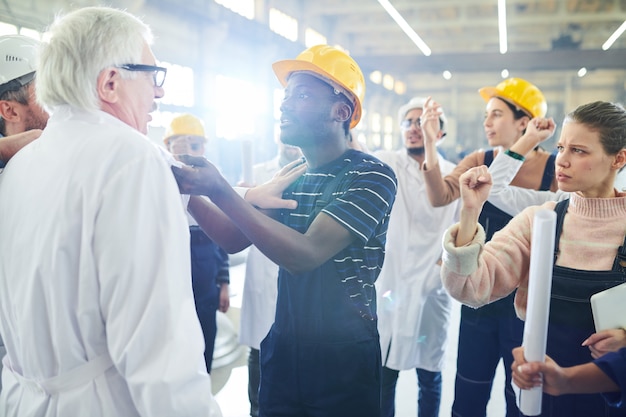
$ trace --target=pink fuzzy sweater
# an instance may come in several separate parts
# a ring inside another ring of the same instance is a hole
[[[493,236],[492,240],[486,244],[484,231],[480,225],[477,233],[472,242],[465,246],[456,248],[454,244],[459,224],[450,227],[446,232],[443,242],[444,250],[441,274],[444,285],[452,297],[467,305],[478,307],[506,296],[518,288],[515,300],[516,311],[520,318],[525,319],[529,273],[531,234],[535,212],[540,209],[554,209],[556,202],[548,202],[540,206],[529,207],[511,220],[507,226]],[[618,247],[622,245],[626,231],[626,193],[618,193],[616,198],[596,199],[587,199],[572,193],[560,240],[560,253],[555,264],[562,266],[582,270],[611,270]]]

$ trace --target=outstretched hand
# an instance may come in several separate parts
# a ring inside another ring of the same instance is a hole
[[[250,189],[245,196],[245,200],[257,207],[264,209],[294,209],[298,206],[296,200],[286,200],[282,198],[284,190],[301,176],[307,170],[307,164],[303,158],[299,158],[283,167],[270,181]]]
[[[175,158],[185,164],[181,167],[172,166],[171,168],[179,187],[180,192],[184,194],[199,195],[204,195],[210,197],[218,185],[227,183],[216,167],[205,158],[196,156],[186,155],[175,155]]]
[[[582,343],[582,346],[588,346],[592,357],[596,359],[609,352],[616,351],[626,346],[626,330],[620,328],[616,329],[607,329],[593,334]]]

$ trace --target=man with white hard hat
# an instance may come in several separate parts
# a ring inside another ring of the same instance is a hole
[[[428,200],[424,172],[424,139],[420,121],[427,98],[415,97],[399,108],[398,116],[404,145],[402,149],[391,151],[378,151],[374,155],[391,167],[397,175],[399,189],[390,217],[386,246],[386,257],[376,287],[382,362],[382,394],[381,417],[392,417],[395,413],[394,403],[399,372],[405,370],[416,370],[418,386],[418,416],[423,417],[437,417],[439,413],[442,383],[441,373],[447,341],[452,300],[444,289],[439,276],[441,251],[440,246],[433,244],[455,220],[458,206],[456,202],[440,208],[433,207]],[[446,134],[447,121],[444,114],[440,112],[437,145]],[[439,155],[439,165],[444,173],[451,172],[456,166]]]
[[[19,35],[0,36],[0,56],[6,57],[0,63],[0,136],[0,168],[4,167],[6,163],[17,151],[40,135],[48,120],[48,115],[37,103],[35,99],[35,88],[34,84],[36,65],[36,56],[39,42],[31,38]]]

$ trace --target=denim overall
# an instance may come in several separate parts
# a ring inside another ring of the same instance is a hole
[[[461,315],[454,402],[452,408],[452,416],[477,417],[485,416],[497,365],[502,357],[505,376],[506,417],[515,417],[519,415],[514,391],[511,387],[511,379],[512,349],[522,344],[523,330],[523,321],[517,317],[514,307],[515,291],[508,296],[477,309],[463,305],[461,309]],[[485,202],[478,221],[484,227],[487,242],[491,239],[494,233],[505,227],[512,217],[489,202]],[[546,163],[541,183],[540,190],[549,190],[554,176],[554,167],[555,155],[552,154]],[[493,160],[493,150],[486,150],[484,164],[489,166]]]
[[[593,294],[626,282],[626,267],[620,265],[620,260],[626,260],[626,240],[619,249],[612,269],[604,271],[585,271],[555,265],[553,271],[551,300],[546,353],[561,366],[567,367],[593,361],[589,348],[580,344],[595,331],[590,299]],[[552,396],[544,393],[542,400],[542,417],[603,417],[626,416],[626,411],[610,407],[600,394],[576,394],[557,396]],[[570,200],[566,200],[556,204],[557,217],[555,255],[555,264],[559,249],[559,242],[564,218]]]
[[[203,333],[205,345],[204,355],[208,374],[210,373],[212,364],[216,334],[217,334],[216,313],[219,306],[219,288],[216,281],[220,265],[225,261],[218,245],[214,242],[197,226],[190,226],[190,241],[192,280],[194,299],[197,313]]]

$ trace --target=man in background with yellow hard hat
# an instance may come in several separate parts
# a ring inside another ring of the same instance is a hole
[[[474,416],[485,415],[497,366],[502,358],[505,378],[506,417],[519,416],[511,381],[512,349],[522,344],[523,323],[516,315],[513,302],[514,294],[477,309],[462,305],[459,333],[455,395],[452,412],[456,416]],[[492,87],[480,88],[479,93],[486,103],[484,125],[486,138],[493,149],[475,151],[464,158],[451,173],[443,177],[437,161],[436,144],[439,122],[439,105],[431,100],[426,104],[421,123],[425,141],[426,168],[424,172],[430,201],[435,206],[442,206],[458,199],[460,195],[459,177],[470,168],[483,165],[490,165],[496,155],[502,151],[516,158],[525,158],[509,150],[523,135],[532,118],[546,116],[547,106],[543,93],[535,86],[522,78],[509,78]],[[512,181],[512,185],[537,190],[557,190],[554,174],[554,156],[542,149],[537,148],[527,156],[518,174]],[[496,231],[504,227],[512,217],[488,202],[483,207],[479,221],[483,225],[488,241]]]
[[[380,417],[381,360],[376,311],[375,282],[383,262],[388,219],[395,197],[397,183],[392,169],[374,157],[348,147],[347,134],[361,119],[365,85],[363,75],[357,63],[347,54],[333,47],[318,45],[305,50],[295,59],[276,62],[272,67],[285,90],[285,96],[281,106],[281,140],[286,144],[300,147],[308,164],[307,172],[285,191],[284,198],[297,200],[297,207],[292,210],[280,210],[272,220],[243,201],[209,162],[198,158],[184,158],[194,168],[174,169],[182,191],[206,195],[232,220],[231,224],[218,217],[222,236],[245,245],[251,242],[279,266],[277,302],[275,320],[261,347],[261,382],[259,392],[259,416],[341,416]]]
[[[217,330],[216,319],[216,310],[226,313],[230,305],[229,292],[229,261],[228,254],[206,235],[192,216],[188,214],[190,234],[192,278],[192,284],[196,309],[205,339],[205,357],[207,372],[211,372],[213,354]],[[207,140],[201,120],[190,114],[182,114],[173,118],[166,131],[164,138],[164,143],[167,149],[173,154],[183,154],[204,157]]]

